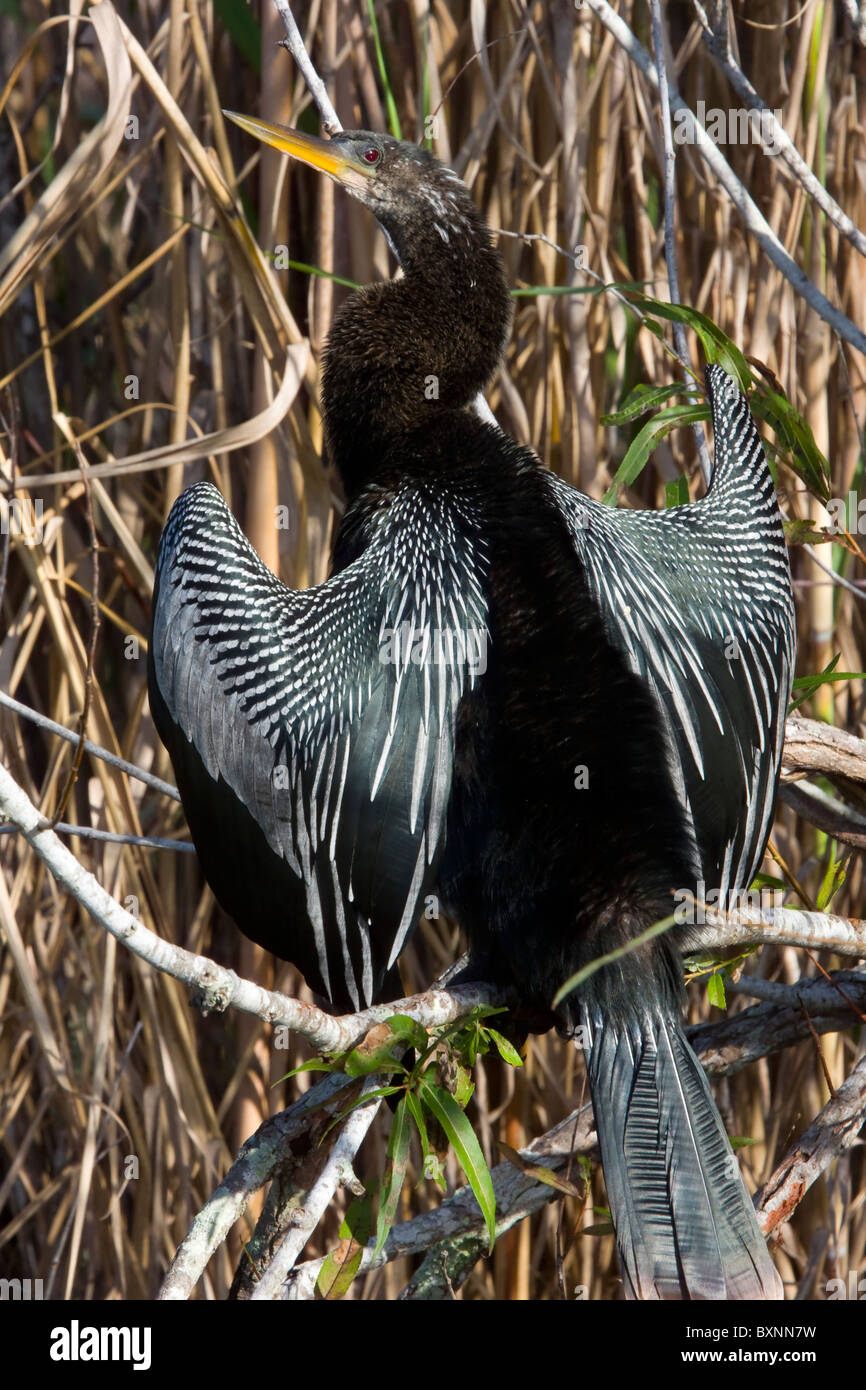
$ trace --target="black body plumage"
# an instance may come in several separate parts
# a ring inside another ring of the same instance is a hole
[[[763,854],[775,789],[795,650],[790,575],[773,485],[746,402],[719,367],[708,370],[716,450],[714,482],[702,502],[658,513],[612,510],[579,495],[469,407],[498,364],[511,316],[502,263],[466,190],[453,174],[415,148],[363,132],[337,137],[348,162],[375,151],[379,179],[350,186],[385,226],[405,276],[361,291],[336,316],[324,361],[323,408],[328,446],[348,496],[329,581],[307,592],[285,589],[257,559],[213,486],[199,483],[177,499],[160,544],[149,669],[152,714],[171,755],[201,865],[219,900],[247,935],[300,966],[311,985],[340,1009],[357,1009],[396,988],[395,962],[431,893],[465,926],[479,975],[516,985],[528,1007],[546,1009],[568,975],[671,913],[675,890],[747,887]],[[633,1297],[778,1297],[779,1287],[706,1081],[681,1031],[682,990],[678,951],[694,937],[678,928],[596,973],[560,1012],[564,1027],[580,1026],[626,1289]]]

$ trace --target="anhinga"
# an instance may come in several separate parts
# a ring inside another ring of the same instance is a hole
[[[257,558],[214,486],[195,484],[175,502],[159,548],[149,675],[152,715],[171,756],[202,868],[219,901],[248,936],[301,968],[311,986],[341,1010],[356,1009],[400,989],[390,973],[431,892],[461,922],[485,978],[515,985],[526,1005],[545,1009],[570,974],[671,914],[675,890],[747,888],[761,860],[770,823],[795,654],[791,578],[774,488],[747,402],[719,366],[707,370],[716,444],[713,483],[701,502],[656,512],[611,509],[577,493],[469,407],[498,367],[512,316],[502,261],[464,184],[424,150],[379,134],[345,131],[329,141],[235,115],[244,130],[333,177],[378,218],[405,273],[353,295],[336,316],[325,352],[322,403],[328,451],[342,479],[347,502],[328,582],[302,592],[285,588]],[[582,1030],[602,1159],[627,1292],[632,1297],[772,1298],[782,1293],[707,1083],[682,1031],[681,951],[696,935],[677,927],[598,971],[558,1011],[562,1027]]]

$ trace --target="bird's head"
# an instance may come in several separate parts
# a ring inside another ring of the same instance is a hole
[[[373,213],[388,236],[398,261],[408,270],[413,247],[429,241],[432,232],[442,248],[453,247],[456,253],[467,239],[475,239],[482,224],[469,192],[458,176],[421,147],[384,134],[365,131],[341,131],[328,140],[227,110],[224,114],[247,133],[329,176]]]

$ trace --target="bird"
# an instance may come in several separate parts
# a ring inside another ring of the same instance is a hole
[[[322,357],[324,444],[347,497],[327,581],[300,592],[281,584],[251,548],[218,490],[207,481],[190,486],[174,503],[159,543],[148,666],[151,715],[171,758],[201,868],[220,903],[248,937],[300,968],[313,990],[341,1012],[400,996],[398,958],[430,899],[462,924],[476,977],[514,989],[524,1007],[548,1013],[560,985],[598,957],[629,947],[586,979],[554,1012],[558,1028],[582,1045],[626,1298],[778,1299],[782,1290],[703,1070],[684,1036],[681,952],[701,939],[694,922],[644,936],[670,914],[674,895],[714,888],[729,896],[752,883],[769,833],[796,650],[791,576],[775,488],[745,395],[718,363],[706,369],[716,455],[710,486],[701,500],[659,511],[608,507],[576,491],[472,405],[496,373],[511,329],[511,303],[503,260],[463,180],[423,148],[374,131],[342,131],[327,139],[229,112],[241,129],[328,176],[373,213],[403,273],[355,292],[336,313]]]

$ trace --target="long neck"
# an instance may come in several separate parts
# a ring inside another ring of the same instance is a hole
[[[492,377],[503,351],[511,317],[511,306],[502,261],[467,194],[463,189],[457,212],[449,205],[450,220],[436,217],[437,203],[420,207],[410,223],[386,226],[404,272],[403,278],[367,287],[350,298],[334,320],[325,353],[322,398],[327,445],[350,498],[375,477],[383,456],[401,434],[435,422],[440,412],[468,406]]]

